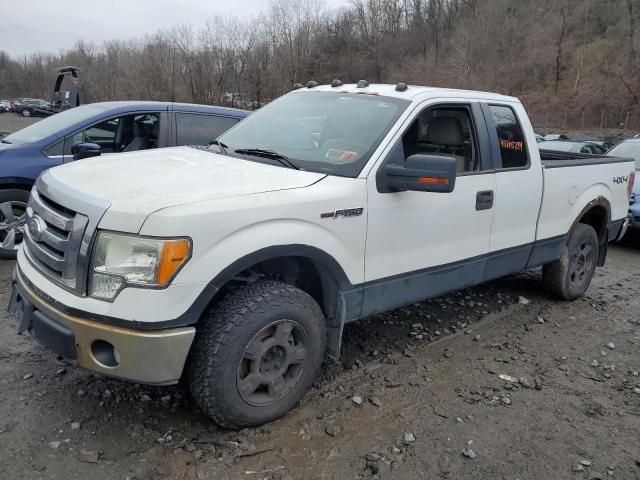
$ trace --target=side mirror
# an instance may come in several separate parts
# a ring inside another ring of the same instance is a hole
[[[455,158],[432,155],[416,154],[407,158],[404,165],[388,164],[383,167],[382,174],[378,176],[378,189],[381,193],[407,191],[415,191],[445,193],[449,193],[454,190],[457,170]]]
[[[73,146],[71,150],[74,160],[79,160],[92,157],[99,156],[101,155],[101,146],[97,144],[93,143],[81,143]]]

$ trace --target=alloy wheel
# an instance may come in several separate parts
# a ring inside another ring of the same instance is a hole
[[[23,239],[24,233],[24,227],[26,220],[26,213],[27,203],[19,201],[7,201],[0,204],[0,248],[6,250],[16,250]]]

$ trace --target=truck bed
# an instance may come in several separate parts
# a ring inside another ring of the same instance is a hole
[[[634,171],[634,163],[632,159],[616,157],[605,157],[589,154],[540,150],[540,155],[543,167],[543,195],[537,230],[537,240],[552,238],[564,235],[571,230],[573,222],[580,217],[584,209],[595,203],[602,203],[608,210],[609,222],[616,222],[626,218],[628,209],[627,187],[630,173]],[[569,170],[564,167],[574,167]]]
[[[604,157],[599,155],[550,150],[546,150],[541,148],[540,153],[542,164],[545,168],[558,168],[582,166],[603,164],[624,163],[631,161],[629,158],[615,157]]]

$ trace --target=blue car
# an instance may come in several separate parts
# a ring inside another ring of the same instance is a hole
[[[127,101],[96,103],[78,107],[56,114],[10,135],[0,141],[0,259],[15,259],[17,248],[23,238],[24,220],[30,189],[41,172],[54,166],[91,156],[183,145],[206,145],[248,115],[246,111],[229,108],[166,102],[146,102]]]
[[[607,154],[608,156],[612,156],[632,158],[635,160],[636,178],[630,204],[629,212],[630,228],[640,229],[640,137],[636,136],[625,140],[613,147]]]

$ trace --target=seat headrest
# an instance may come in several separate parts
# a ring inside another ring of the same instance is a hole
[[[136,137],[143,137],[147,136],[146,128],[145,125],[141,122],[137,121],[133,123],[133,135]]]
[[[157,138],[159,134],[159,129],[160,123],[159,121],[155,121],[152,126],[152,136],[155,138]]]
[[[460,122],[457,118],[451,117],[434,117],[429,123],[427,128],[426,141],[429,143],[436,145],[445,145],[453,147],[464,146],[464,133]]]

